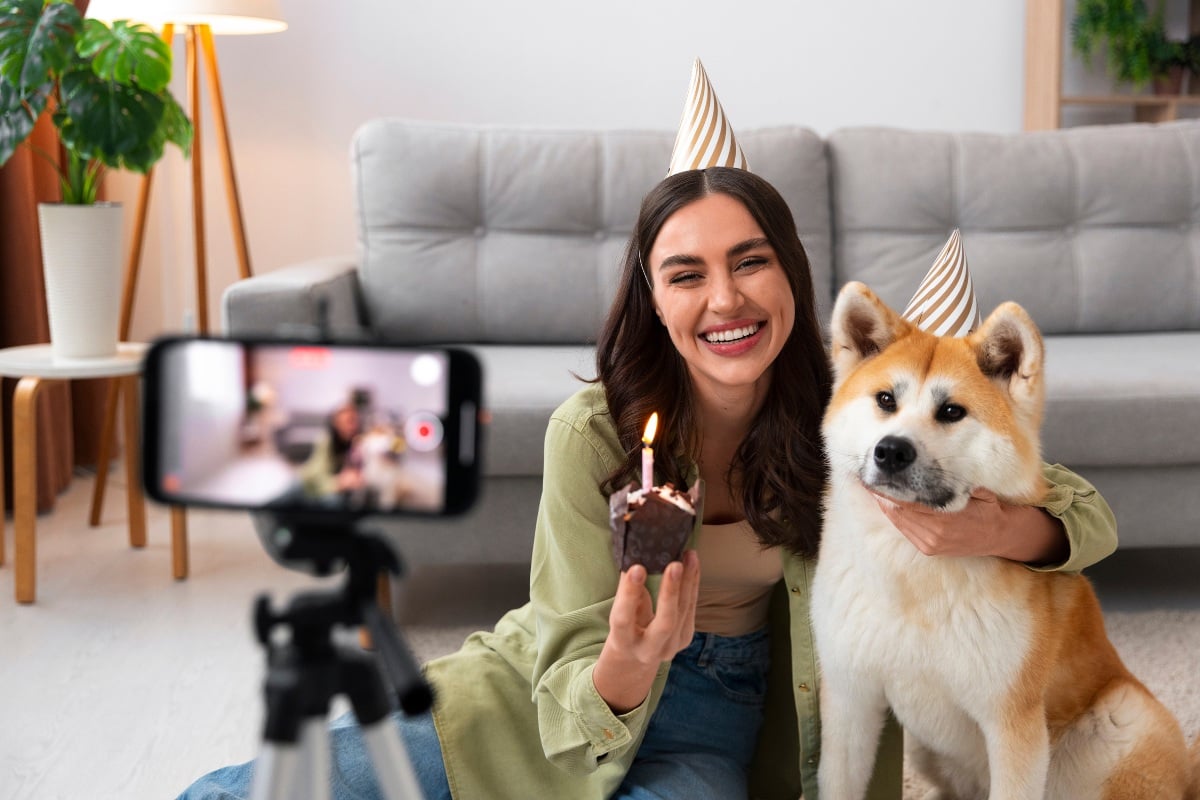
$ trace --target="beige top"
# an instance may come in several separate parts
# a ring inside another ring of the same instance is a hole
[[[734,523],[715,525],[703,524],[695,542],[701,565],[701,579],[695,620],[696,630],[726,636],[737,636],[752,632],[766,625],[771,590],[784,574],[779,548],[764,549],[746,520]]]

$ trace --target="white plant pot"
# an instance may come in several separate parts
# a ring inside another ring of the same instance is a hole
[[[91,358],[116,356],[117,351],[121,276],[122,224],[122,206],[118,203],[81,205],[44,203],[38,205],[46,296],[53,356],[57,358]]]

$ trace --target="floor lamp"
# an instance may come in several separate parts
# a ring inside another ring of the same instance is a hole
[[[172,45],[176,26],[185,28],[187,109],[194,128],[193,148],[190,152],[197,332],[208,334],[208,295],[203,196],[201,104],[199,86],[199,64],[203,57],[216,134],[226,185],[227,200],[241,279],[252,275],[227,125],[213,36],[221,34],[254,34],[278,32],[286,28],[277,0],[91,0],[86,15],[102,20],[127,19],[145,23],[163,31],[163,38]],[[142,252],[153,169],[144,176],[139,193],[131,246],[123,283],[119,337],[123,341],[128,339]],[[121,383],[113,380],[109,386],[89,522],[94,527],[100,522]],[[187,577],[186,519],[182,508],[171,508],[174,561],[173,572],[177,580]]]

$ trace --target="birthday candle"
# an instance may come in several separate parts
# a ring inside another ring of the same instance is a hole
[[[643,492],[649,492],[653,485],[653,451],[650,445],[653,441],[657,426],[657,412],[653,412],[644,429],[642,456],[642,488]]]

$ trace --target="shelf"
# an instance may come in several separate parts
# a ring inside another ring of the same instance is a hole
[[[1078,96],[1063,96],[1059,101],[1065,105],[1122,106],[1168,106],[1172,105],[1193,106],[1200,106],[1200,95],[1082,95]]]
[[[1182,108],[1200,107],[1200,95],[1107,94],[1097,95],[1062,95],[1063,57],[1073,57],[1068,40],[1068,22],[1064,17],[1065,0],[1026,0],[1025,58],[1025,90],[1023,124],[1025,130],[1055,129],[1061,126],[1061,110],[1064,106],[1121,107],[1133,109],[1135,121],[1155,123],[1176,120]],[[1200,34],[1200,0],[1171,0],[1187,3],[1189,30]],[[1200,76],[1192,76],[1193,84]]]

